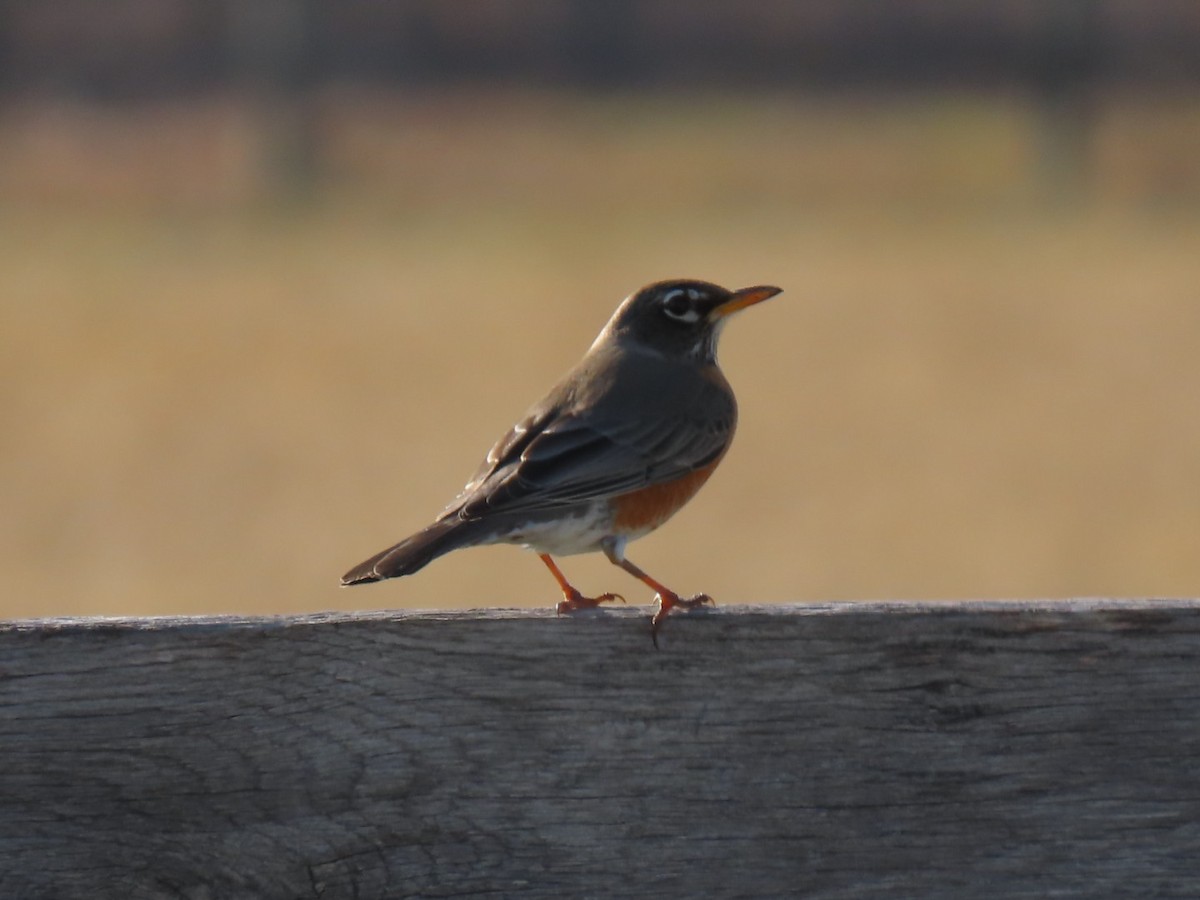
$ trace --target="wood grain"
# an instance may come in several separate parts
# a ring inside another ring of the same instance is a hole
[[[1130,601],[1026,603],[870,604],[719,609],[670,619],[655,653],[643,610],[618,610],[561,619],[541,612],[397,613],[266,619],[86,620],[7,623],[0,631],[0,898],[385,898],[416,896],[1063,897],[1200,896],[1200,601]]]

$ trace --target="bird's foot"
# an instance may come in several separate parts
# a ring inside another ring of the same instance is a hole
[[[689,598],[682,598],[672,592],[660,592],[656,596],[659,606],[651,622],[651,636],[656,649],[658,645],[658,632],[663,621],[672,609],[679,607],[690,610],[701,607],[707,604],[715,606],[715,601],[708,595],[703,593],[697,594]]]
[[[585,597],[577,590],[571,587],[570,591],[564,590],[564,599],[557,604],[556,613],[560,615],[586,609],[595,609],[603,603],[618,600],[625,603],[625,598],[620,594],[608,592],[595,597]]]

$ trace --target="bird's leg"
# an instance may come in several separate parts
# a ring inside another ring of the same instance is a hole
[[[688,598],[682,598],[675,592],[671,590],[624,557],[620,547],[605,545],[603,549],[609,561],[620,567],[656,591],[659,607],[651,621],[651,636],[656,649],[658,645],[657,636],[661,624],[672,608],[677,606],[689,609],[696,608],[705,604],[715,604],[709,595],[701,593]]]
[[[565,612],[572,612],[577,610],[598,607],[601,603],[616,600],[624,602],[624,598],[619,594],[611,593],[605,593],[597,597],[592,598],[584,596],[568,582],[565,576],[551,557],[547,554],[539,554],[539,558],[544,562],[558,583],[565,598],[556,605],[556,613],[561,615]]]

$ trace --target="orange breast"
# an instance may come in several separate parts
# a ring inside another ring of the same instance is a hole
[[[688,502],[708,479],[720,461],[719,457],[715,461],[676,480],[653,485],[619,496],[612,501],[615,510],[614,529],[619,533],[648,532],[660,526]]]

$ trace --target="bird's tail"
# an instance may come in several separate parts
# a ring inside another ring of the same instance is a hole
[[[439,556],[470,543],[467,524],[454,519],[440,519],[421,531],[362,562],[342,576],[341,583],[345,586],[382,580],[411,574],[419,570]]]

